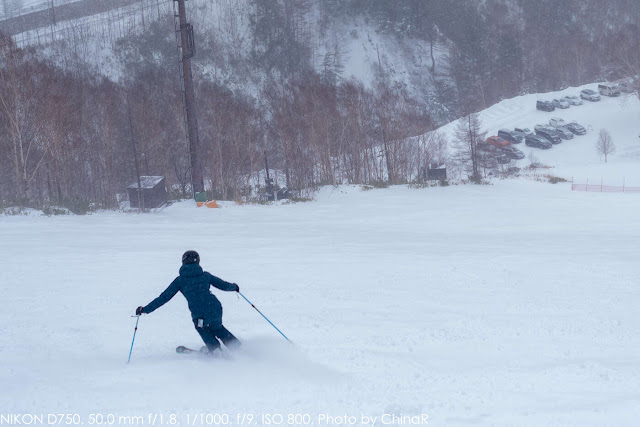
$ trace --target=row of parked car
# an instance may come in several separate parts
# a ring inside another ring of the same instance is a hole
[[[586,134],[586,129],[575,121],[567,123],[561,118],[554,117],[550,120],[548,125],[536,125],[534,128],[535,133],[527,128],[515,128],[514,130],[502,129],[498,130],[498,137],[515,145],[524,141],[527,146],[544,149],[550,149],[554,144],[558,144],[565,140],[573,139],[574,135],[582,135]]]
[[[583,105],[582,99],[593,102],[597,102],[601,100],[601,95],[615,97],[621,95],[621,85],[617,83],[604,83],[598,85],[598,93],[591,89],[585,89],[580,92],[580,97],[574,96],[568,96],[550,101],[537,100],[536,109],[544,111],[553,111],[557,108],[564,109],[568,108],[572,105]],[[623,87],[627,89],[628,85]]]
[[[536,109],[549,112],[553,111],[557,108],[562,109],[568,109],[571,105],[575,105],[575,106],[583,104],[582,100],[576,96],[564,96],[566,97],[555,99],[548,101],[538,100],[536,104]]]
[[[550,149],[554,144],[558,144],[565,140],[573,139],[575,135],[582,135],[586,134],[586,129],[576,122],[567,123],[561,118],[554,117],[550,120],[548,125],[538,125],[534,126],[535,133],[528,128],[500,129],[496,136],[489,136],[484,143],[478,144],[479,156],[479,160],[487,165],[487,167],[494,167],[498,164],[506,164],[513,160],[519,160],[524,158],[526,154],[511,144],[518,144],[524,142],[526,146],[544,149]],[[494,161],[496,165],[492,165]]]
[[[502,147],[497,147],[487,142],[478,144],[478,150],[477,154],[480,165],[485,168],[491,169],[496,167],[500,164],[507,164],[514,160],[524,158],[524,153],[520,150],[509,145]]]
[[[510,144],[510,141],[500,136],[491,136],[486,139],[486,141],[478,144],[478,158],[483,167],[492,168],[497,166],[497,164],[506,164],[513,160],[523,159],[525,155],[522,151]]]

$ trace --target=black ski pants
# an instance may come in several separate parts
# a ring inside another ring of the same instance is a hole
[[[223,342],[227,348],[234,349],[240,346],[240,341],[222,325],[218,328],[213,328],[209,326],[199,327],[196,324],[196,329],[210,352],[220,348],[220,344],[219,340]]]

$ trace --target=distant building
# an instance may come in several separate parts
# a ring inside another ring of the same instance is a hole
[[[128,188],[129,199],[131,208],[141,208],[150,209],[159,207],[163,205],[167,202],[167,193],[164,176],[141,176],[140,179],[142,193],[139,198],[138,191],[138,182],[136,181],[131,184]]]
[[[444,165],[431,165],[427,170],[427,180],[447,180],[446,166]]]

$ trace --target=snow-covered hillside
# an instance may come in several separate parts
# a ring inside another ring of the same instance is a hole
[[[6,19],[11,17],[15,17],[51,8],[52,0],[5,0],[0,6],[0,20]],[[53,4],[57,7],[79,1],[80,0],[54,0]]]
[[[558,117],[568,122],[575,120],[587,129],[587,134],[561,143],[548,150],[528,147],[523,143],[516,146],[528,156],[517,164],[522,167],[530,163],[529,154],[533,154],[537,160],[553,168],[548,173],[581,183],[600,183],[602,178],[605,184],[620,186],[624,184],[640,186],[640,103],[635,95],[625,95],[618,97],[609,97],[603,96],[600,102],[584,101],[583,105],[547,112],[536,110],[536,99],[549,100],[569,95],[579,96],[580,91],[586,88],[597,89],[597,84],[589,84],[581,87],[571,88],[561,91],[542,94],[531,94],[502,101],[481,112],[479,116],[484,129],[488,131],[487,136],[494,135],[502,128],[527,127],[533,131],[535,124],[549,124],[549,118]],[[609,130],[616,148],[616,152],[610,155],[606,164],[596,150],[595,145],[600,129]],[[453,121],[437,130],[452,139],[457,123]]]
[[[342,79],[355,79],[368,87],[377,80],[381,68],[392,80],[406,84],[412,94],[428,93],[432,85],[430,52],[423,44],[409,37],[401,38],[378,31],[373,23],[361,17],[340,19],[334,22],[322,22],[320,4],[310,3],[310,10],[298,18],[308,30],[303,34],[311,49],[311,65],[317,72],[322,72],[328,60]],[[54,27],[47,19],[41,27],[13,34],[14,41],[20,46],[49,46],[44,52],[53,57],[64,56],[69,43],[81,51],[83,59],[113,80],[118,80],[124,72],[115,57],[116,41],[139,38],[151,22],[160,21],[168,36],[173,36],[174,27],[172,19],[174,13],[173,2],[160,2],[156,0],[141,0],[137,2],[129,2],[121,7],[92,14],[88,5],[86,15],[76,19],[59,20]],[[249,76],[237,76],[242,70],[229,68],[227,63],[243,58],[248,62],[254,42],[250,24],[251,15],[255,12],[249,2],[230,2],[226,0],[192,0],[186,3],[188,19],[195,27],[199,52],[193,65],[205,75],[213,76],[231,86],[238,84],[245,90],[262,77],[264,70]],[[44,0],[25,0],[16,15],[22,15],[47,9],[50,4]],[[435,43],[434,55],[439,67],[446,67],[444,45]],[[58,7],[79,0],[65,0],[54,4]],[[61,47],[51,46],[52,41],[63,42]],[[211,50],[217,51],[215,56],[210,55]]]

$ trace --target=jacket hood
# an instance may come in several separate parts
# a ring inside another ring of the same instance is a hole
[[[203,274],[203,269],[201,268],[199,264],[184,264],[186,265],[182,265],[179,271],[179,275],[183,277],[193,277],[198,276]]]

